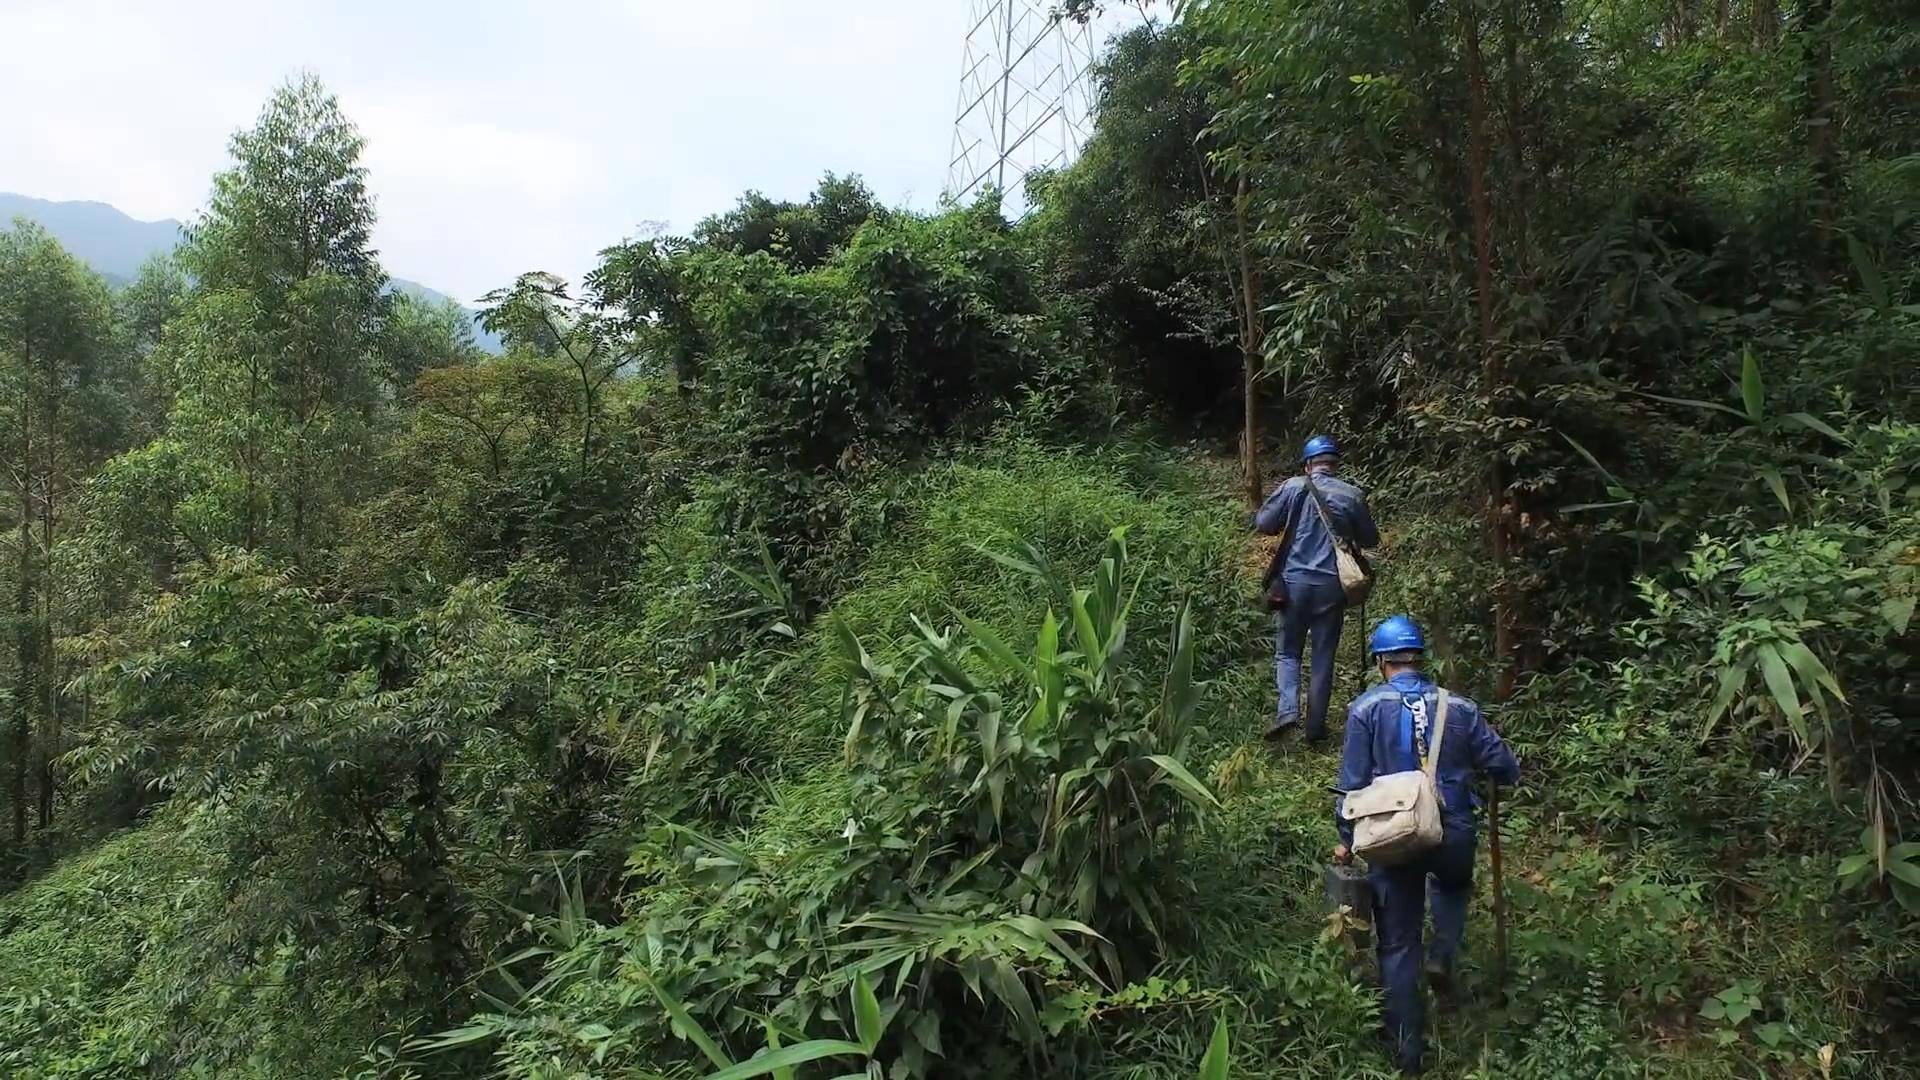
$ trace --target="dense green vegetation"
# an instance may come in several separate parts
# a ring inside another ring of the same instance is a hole
[[[1244,506],[1311,430],[1340,435],[1386,533],[1378,611],[1409,610],[1434,630],[1442,678],[1483,700],[1528,772],[1503,821],[1513,940],[1499,997],[1484,904],[1469,933],[1480,1003],[1437,1018],[1435,1070],[1470,1077],[1895,1076],[1914,1055],[1920,983],[1920,677],[1911,666],[1920,582],[1920,97],[1920,22],[1897,0],[1633,4],[1207,1],[1155,14],[1104,54],[1097,130],[1074,167],[1031,180],[1033,214],[1009,223],[992,198],[927,214],[881,206],[857,179],[829,174],[803,203],[751,195],[691,232],[616,244],[582,283],[530,271],[486,300],[506,355],[481,356],[461,315],[387,290],[355,128],[312,79],[287,84],[243,133],[180,251],[116,292],[24,221],[0,235],[0,596],[6,600],[0,754],[11,817],[0,831],[0,1072],[12,1077],[1191,1076],[1382,1076],[1375,997],[1321,902],[1332,754],[1259,746],[1273,687]]]

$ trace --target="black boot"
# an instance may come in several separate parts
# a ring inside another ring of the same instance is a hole
[[[1424,968],[1429,984],[1442,1008],[1451,1009],[1456,1006],[1457,979],[1453,961],[1429,955],[1425,961]]]

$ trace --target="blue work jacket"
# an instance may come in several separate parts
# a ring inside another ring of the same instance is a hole
[[[1277,535],[1290,528],[1282,579],[1291,582],[1338,581],[1333,542],[1307,488],[1308,475],[1291,477],[1277,487],[1255,514],[1254,527],[1264,535]],[[1324,470],[1312,474],[1312,481],[1326,499],[1328,511],[1341,535],[1365,549],[1379,545],[1379,535],[1362,490]]]
[[[1349,709],[1335,811],[1341,842],[1352,845],[1352,826],[1340,812],[1346,792],[1361,790],[1381,776],[1420,769],[1430,733],[1427,728],[1437,713],[1437,685],[1418,672],[1402,672],[1354,700]],[[1445,830],[1472,829],[1475,798],[1472,785],[1476,775],[1488,775],[1498,784],[1512,785],[1519,780],[1519,765],[1513,753],[1487,723],[1478,705],[1469,698],[1449,694],[1446,738],[1442,742],[1436,777]]]

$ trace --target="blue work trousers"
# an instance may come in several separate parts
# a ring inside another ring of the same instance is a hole
[[[1289,603],[1280,615],[1276,644],[1276,678],[1278,697],[1276,726],[1286,726],[1298,720],[1300,705],[1299,684],[1302,656],[1311,640],[1311,666],[1307,713],[1306,737],[1316,741],[1326,736],[1326,719],[1332,692],[1335,664],[1345,609],[1345,596],[1336,580],[1288,580],[1284,583]]]
[[[1375,899],[1375,926],[1381,982],[1384,993],[1384,1020],[1398,1067],[1417,1069],[1424,1052],[1424,1007],[1420,983],[1423,971],[1423,931],[1430,900],[1434,927],[1432,955],[1451,969],[1462,948],[1468,903],[1471,896],[1476,836],[1470,821],[1447,820],[1441,845],[1408,863],[1391,867],[1374,867],[1369,871]]]

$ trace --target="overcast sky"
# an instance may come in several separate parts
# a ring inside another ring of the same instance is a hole
[[[773,197],[803,198],[823,171],[859,172],[888,203],[930,207],[944,182],[969,0],[295,0],[43,0],[0,0],[0,103],[0,188],[42,198],[103,200],[140,219],[188,218],[201,207],[233,131],[251,123],[274,86],[302,68],[321,76],[361,128],[379,215],[376,241],[388,271],[470,301],[528,268],[577,277],[592,265],[594,252],[656,220],[682,230],[754,187]]]

